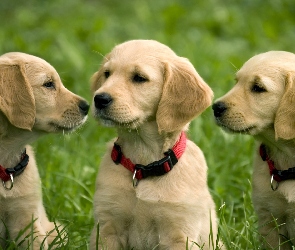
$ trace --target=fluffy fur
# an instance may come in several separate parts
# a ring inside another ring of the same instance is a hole
[[[247,134],[254,136],[258,143],[258,147],[262,143],[266,145],[268,154],[274,162],[277,169],[284,170],[295,166],[295,98],[295,54],[282,51],[271,51],[254,56],[246,62],[236,75],[237,83],[227,94],[217,100],[213,106],[215,116],[218,125],[231,132]],[[265,248],[277,248],[281,245],[280,249],[292,249],[290,241],[295,245],[295,180],[289,180],[280,182],[277,191],[272,191],[270,184],[270,175],[268,166],[266,162],[261,160],[258,148],[255,152],[255,156],[253,176],[253,202],[255,210],[258,216],[259,230],[265,241]]]
[[[163,153],[173,146],[178,139],[182,130],[187,130],[190,121],[205,110],[211,103],[213,94],[211,90],[195,70],[191,63],[185,58],[179,57],[168,47],[158,42],[149,40],[132,40],[116,46],[106,57],[99,71],[95,73],[92,79],[92,89],[94,93],[93,111],[94,117],[100,120],[105,126],[116,126],[118,133],[117,143],[122,147],[124,155],[133,162],[145,165],[164,157]],[[159,249],[185,249],[188,237],[188,245],[198,249],[197,244],[205,249],[212,249],[216,242],[217,224],[214,204],[207,186],[207,165],[202,152],[193,142],[188,140],[186,150],[172,171],[162,176],[156,177],[150,177],[140,180],[138,186],[134,188],[132,184],[132,173],[121,165],[115,165],[110,156],[114,140],[109,144],[107,151],[101,162],[97,179],[94,201],[94,214],[95,222],[99,224],[99,249]],[[91,238],[91,250],[96,248],[97,226],[94,226]],[[106,95],[105,101],[101,108],[101,103],[97,103],[96,96]],[[212,228],[211,242],[209,235]]]
[[[42,202],[41,184],[32,149],[26,144],[33,141],[43,134],[51,132],[70,131],[82,124],[86,119],[89,106],[82,98],[72,93],[64,87],[55,69],[45,61],[37,57],[22,53],[13,52],[5,54],[0,57],[0,165],[6,168],[14,167],[19,163],[21,154],[26,147],[29,158],[29,163],[23,173],[14,178],[14,187],[10,190],[5,190],[1,180],[0,187],[0,248],[5,249],[6,241],[10,239],[16,241],[17,249],[41,249],[47,249],[52,240],[57,236],[55,225],[48,220]],[[35,235],[24,238],[31,233],[32,227]],[[18,238],[19,233],[28,226],[27,232],[23,231]],[[6,187],[10,186],[12,182],[6,181]],[[34,221],[33,226],[29,226]],[[33,242],[29,241],[34,238]]]

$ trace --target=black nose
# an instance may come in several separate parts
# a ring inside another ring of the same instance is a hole
[[[90,107],[88,103],[84,100],[81,100],[78,105],[79,107],[80,113],[86,116],[88,114],[89,108]]]
[[[94,99],[95,107],[98,109],[103,109],[109,106],[113,101],[112,97],[108,94],[106,93],[103,93],[95,95]]]
[[[221,117],[227,109],[227,107],[225,103],[220,101],[221,102],[217,102],[213,104],[212,108],[214,112],[214,116],[217,117]]]

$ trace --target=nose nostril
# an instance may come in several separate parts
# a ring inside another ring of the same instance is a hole
[[[98,109],[103,109],[107,107],[111,104],[113,100],[111,96],[109,94],[105,93],[100,93],[102,94],[95,95],[94,99],[95,107]]]
[[[225,103],[223,102],[217,102],[213,104],[212,108],[214,112],[214,116],[217,117],[221,117],[227,109],[227,107]]]
[[[80,101],[78,105],[79,107],[80,112],[84,115],[87,115],[89,110],[89,106],[90,107],[88,103],[86,101],[82,100],[83,101]]]

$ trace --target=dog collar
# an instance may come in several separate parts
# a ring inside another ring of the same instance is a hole
[[[13,187],[13,178],[16,176],[20,175],[25,169],[28,164],[29,160],[29,156],[26,153],[26,149],[25,149],[21,156],[21,160],[15,167],[9,168],[4,168],[4,167],[0,165],[0,179],[2,179],[3,187],[7,190],[11,190]],[[11,182],[11,183],[9,187],[6,186],[6,182],[10,180]]]
[[[117,164],[121,164],[126,168],[133,173],[133,186],[135,187],[140,179],[146,178],[150,176],[160,176],[165,174],[172,170],[172,169],[184,152],[186,146],[186,142],[187,138],[184,132],[182,132],[179,139],[173,147],[164,153],[165,157],[158,161],[155,161],[147,165],[136,164],[132,163],[130,159],[125,157],[122,152],[121,147],[117,144],[115,142],[111,153],[111,157],[113,161]]]
[[[279,185],[279,182],[292,179],[295,179],[295,167],[287,169],[288,170],[279,170],[275,168],[275,166],[274,162],[270,159],[268,153],[267,155],[266,146],[263,144],[261,144],[259,150],[260,155],[263,161],[266,161],[268,165],[270,174],[271,176],[271,186],[272,190],[276,191]],[[276,186],[273,185],[273,180],[275,180],[277,182]]]

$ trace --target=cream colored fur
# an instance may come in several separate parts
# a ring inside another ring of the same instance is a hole
[[[253,202],[255,210],[258,216],[259,230],[265,241],[264,247],[272,249],[279,249],[283,250],[292,249],[290,243],[283,243],[289,239],[295,244],[295,180],[289,180],[280,182],[277,191],[272,191],[270,184],[270,175],[267,163],[262,160],[259,154],[258,148],[262,142],[267,146],[267,150],[270,157],[274,162],[277,169],[284,170],[295,166],[295,59],[295,55],[291,53],[282,51],[271,51],[254,56],[246,62],[236,75],[237,83],[227,94],[217,100],[212,108],[217,112],[217,108],[222,102],[227,109],[221,115],[217,115],[216,119],[218,124],[227,130],[238,133],[243,133],[253,135],[258,142],[258,146],[255,152],[255,157],[253,175]],[[261,88],[265,90],[261,92]]]
[[[99,249],[138,249],[165,249],[174,250],[185,249],[188,237],[188,245],[195,249],[199,249],[197,244],[205,249],[213,249],[212,244],[216,244],[217,224],[215,206],[208,189],[207,182],[207,166],[203,153],[193,142],[188,140],[185,152],[171,171],[163,176],[146,178],[139,181],[138,186],[134,188],[132,184],[132,173],[121,165],[115,165],[110,156],[114,140],[110,142],[106,153],[101,162],[97,179],[94,200],[94,211],[95,225],[91,238],[91,249],[96,249],[97,223],[99,223],[100,242]],[[104,125],[117,127],[118,137],[117,143],[122,147],[124,155],[134,163],[147,164],[165,157],[163,153],[173,146],[178,139],[182,130],[187,130],[190,121],[205,110],[211,103],[213,94],[209,87],[198,74],[192,65],[187,59],[179,57],[168,47],[158,42],[149,40],[132,40],[116,46],[105,59],[99,71],[95,73],[92,79],[92,88],[94,96],[105,93],[113,98],[112,103],[105,109],[98,109],[93,103],[93,111],[94,117],[100,120]],[[212,242],[209,243],[210,227],[212,227]],[[141,81],[137,81],[138,77],[142,77]]]
[[[10,190],[6,190],[0,181],[0,248],[5,249],[8,234],[10,239],[16,241],[17,249],[40,249],[42,244],[42,249],[47,249],[48,246],[57,235],[56,229],[54,223],[48,221],[42,201],[41,183],[32,148],[26,144],[33,141],[43,134],[51,132],[70,131],[82,124],[86,118],[87,103],[82,99],[65,88],[62,83],[55,69],[45,61],[37,57],[23,53],[14,52],[5,54],[0,57],[0,165],[6,168],[15,167],[20,161],[21,152],[26,148],[29,159],[29,163],[23,173],[14,178],[14,187]],[[26,228],[28,226],[29,228],[26,232],[20,233],[21,237],[17,238],[20,232]],[[25,239],[31,232],[32,227],[33,227],[34,235]],[[85,113],[80,111],[79,105],[83,107]],[[5,183],[8,188],[11,184],[10,181]],[[34,221],[33,226],[28,225]],[[59,230],[63,228],[58,224]],[[31,238],[36,238],[32,243]]]

